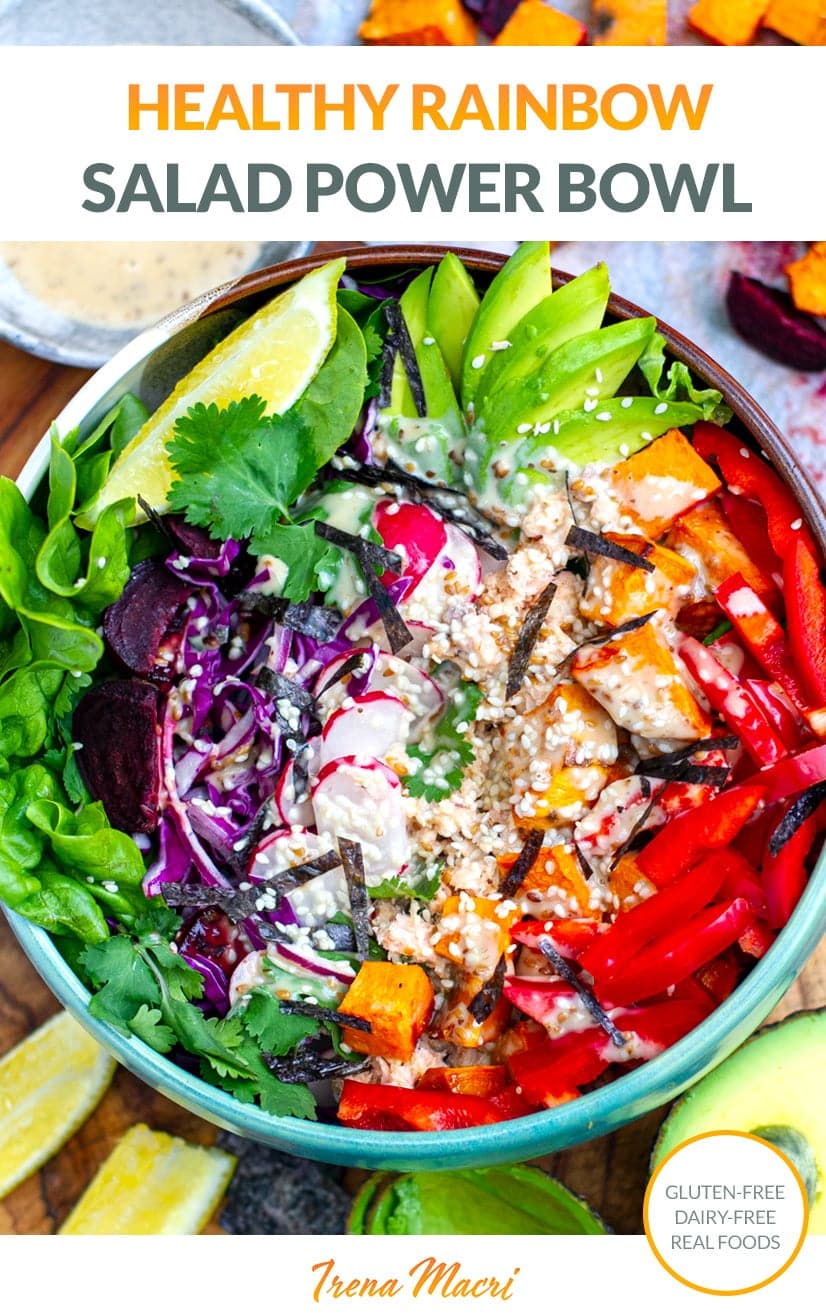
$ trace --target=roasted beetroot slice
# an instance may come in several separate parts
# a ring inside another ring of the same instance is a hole
[[[166,517],[165,522],[175,541],[185,555],[202,559],[216,559],[220,556],[222,549],[222,543],[211,538],[204,529],[187,523],[183,517],[175,516]]]
[[[731,323],[743,339],[767,356],[783,364],[799,370],[816,372],[826,370],[826,333],[812,317],[796,308],[790,296],[782,290],[771,287],[756,279],[734,272],[730,278],[726,299],[727,309]]]
[[[73,717],[73,738],[82,746],[77,751],[79,767],[89,789],[95,798],[101,801],[112,826],[126,832],[153,832],[157,826],[161,781],[159,741],[158,691],[151,683],[140,680],[112,679],[90,689],[79,702]]]
[[[126,669],[140,676],[165,673],[167,665],[158,659],[162,642],[172,627],[177,614],[193,589],[192,585],[177,579],[160,560],[148,559],[139,563],[133,570],[120,598],[105,611],[103,623],[104,636],[113,654]]]

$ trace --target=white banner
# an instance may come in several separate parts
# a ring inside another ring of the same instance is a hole
[[[17,1292],[31,1311],[59,1310],[74,1315],[108,1302],[122,1315],[204,1310],[288,1309],[292,1315],[377,1311],[400,1315],[435,1315],[439,1312],[575,1311],[587,1315],[615,1312],[668,1310],[669,1315],[692,1315],[700,1308],[719,1308],[719,1299],[680,1284],[655,1258],[645,1237],[263,1237],[212,1237],[194,1238],[1,1238],[0,1257],[7,1292]],[[808,1238],[795,1262],[776,1281],[737,1299],[757,1315],[806,1308],[822,1286],[826,1238]]]
[[[824,222],[823,173],[816,144],[822,123],[823,54],[819,48],[428,48],[0,47],[1,178],[0,239],[382,239],[415,240],[427,228],[446,241],[549,237],[556,239],[808,239]]]

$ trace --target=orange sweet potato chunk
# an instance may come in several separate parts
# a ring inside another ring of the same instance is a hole
[[[769,6],[769,0],[699,0],[688,13],[688,20],[690,25],[708,39],[722,45],[746,45],[752,42]]]
[[[591,892],[581,866],[572,847],[561,844],[542,848],[527,874],[520,889],[520,894],[534,891],[546,896],[558,893],[569,900],[572,905],[572,916],[594,916],[590,901]],[[499,865],[504,875],[508,874],[518,857],[518,853],[506,853],[499,856]]]
[[[777,585],[751,559],[746,549],[734,533],[716,498],[692,509],[677,520],[668,538],[668,545],[678,554],[686,550],[702,560],[707,586],[713,591],[732,575],[739,573],[761,598],[776,605],[777,599]]]
[[[826,242],[817,242],[812,245],[805,256],[785,267],[785,272],[789,279],[791,294],[796,307],[800,310],[816,316],[826,316]]]
[[[359,35],[366,44],[442,45],[447,46],[476,45],[476,25],[459,0],[374,0],[369,15],[359,30]]]
[[[593,45],[646,46],[667,45],[667,0],[595,0],[592,9],[592,27],[595,33],[593,40]]]
[[[587,39],[587,31],[583,24],[568,15],[545,4],[543,0],[522,0],[492,44],[498,46],[535,46],[539,45],[572,46],[584,44]]]
[[[763,25],[775,31],[789,40],[802,45],[826,45],[826,6],[822,0],[771,0],[763,20]]]
[[[622,507],[651,539],[657,539],[688,509],[719,491],[721,483],[714,471],[694,449],[680,430],[672,429],[640,451],[613,467],[610,473],[610,480]]]
[[[417,965],[400,965],[385,961],[367,962],[362,964],[339,1007],[341,1012],[368,1021],[371,1026],[370,1032],[344,1027],[341,1038],[356,1053],[407,1061],[412,1055],[418,1040],[430,1020],[434,1004],[434,993],[429,979],[423,968]]]

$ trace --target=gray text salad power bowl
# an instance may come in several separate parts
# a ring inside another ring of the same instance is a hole
[[[611,294],[604,266],[552,285],[547,244],[523,243],[512,258],[413,247],[302,260],[258,274],[141,336],[82,388],[14,485],[2,485],[4,681],[0,685],[4,824],[2,892],[17,937],[57,997],[135,1074],[212,1122],[310,1157],[377,1167],[481,1165],[520,1159],[601,1135],[669,1099],[731,1051],[764,1018],[799,971],[824,929],[820,807],[826,773],[821,510],[771,423],[738,386],[694,346]]]

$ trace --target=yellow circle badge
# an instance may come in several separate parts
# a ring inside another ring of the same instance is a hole
[[[648,1185],[644,1206],[645,1233],[657,1259],[676,1279],[694,1289],[714,1295],[740,1295],[768,1285],[787,1269],[801,1249],[808,1223],[808,1201],[804,1183],[791,1161],[771,1143],[751,1134],[732,1131],[705,1133],[681,1143],[658,1165]]]

